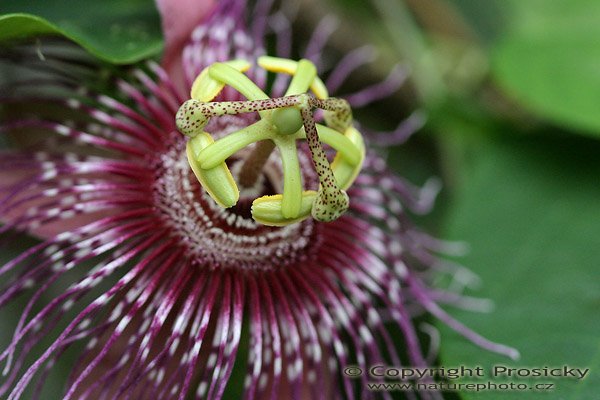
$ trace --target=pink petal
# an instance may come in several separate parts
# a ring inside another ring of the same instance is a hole
[[[163,56],[163,66],[169,73],[171,77],[178,76],[182,76],[181,71],[181,52],[185,43],[193,30],[209,12],[215,4],[215,0],[155,0],[162,19],[162,27],[165,38],[165,50]]]

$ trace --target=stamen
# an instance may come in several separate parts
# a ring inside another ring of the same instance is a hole
[[[216,63],[209,67],[209,76],[214,79],[230,86],[237,90],[249,100],[268,99],[269,97],[244,74],[224,63]]]
[[[209,75],[209,68],[205,68],[195,80],[192,86],[190,95],[192,99],[206,102],[212,100],[221,92],[225,85],[225,83],[211,78]],[[245,60],[233,60],[222,63],[242,72],[247,71],[251,66],[251,64]]]
[[[268,56],[260,56],[257,61],[258,65],[268,71],[276,73],[283,73],[289,75],[295,75],[298,68],[299,62],[287,59]],[[324,99],[329,97],[327,88],[321,79],[316,75],[310,86],[310,88],[317,98]]]
[[[284,96],[294,95],[304,93],[308,90],[310,86],[317,74],[316,67],[310,61],[303,59],[298,62],[295,73],[289,86]]]
[[[284,218],[292,219],[297,218],[300,210],[302,187],[302,180],[296,146],[294,138],[287,137],[278,139],[276,142],[281,154],[284,180],[283,199],[282,198],[281,212]]]
[[[251,65],[242,59],[213,64],[201,72],[194,82],[190,99],[181,106],[176,117],[177,129],[191,138],[187,145],[188,160],[198,180],[216,202],[223,207],[232,207],[239,199],[239,190],[225,161],[239,151],[252,143],[257,143],[254,150],[243,162],[239,178],[243,187],[252,187],[260,175],[260,171],[274,148],[278,148],[282,160],[283,178],[283,193],[255,199],[252,204],[252,215],[255,220],[266,225],[281,226],[301,221],[310,215],[318,221],[332,221],[340,217],[349,207],[349,198],[345,191],[353,182],[360,170],[365,156],[365,149],[361,134],[352,126],[352,112],[347,101],[329,97],[323,82],[317,77],[315,64],[307,60],[295,61],[271,57],[260,57],[257,63],[267,71],[294,75],[284,97],[271,98],[244,74]],[[215,141],[204,129],[212,117],[258,112],[260,120]],[[303,190],[301,172],[296,141],[306,139],[320,184],[318,190]],[[249,99],[245,101],[212,102],[227,85]],[[316,124],[312,113],[315,108],[323,109],[326,125]],[[337,153],[331,165],[320,141],[332,147]],[[308,94],[309,89],[316,97]]]
[[[228,135],[220,139],[213,144],[205,148],[202,152],[198,154],[200,164],[203,169],[210,169],[223,162],[228,158],[240,150],[252,143],[268,139],[273,139],[275,132],[266,119],[261,121]]]
[[[221,207],[228,208],[234,206],[239,199],[239,191],[231,173],[224,162],[222,162],[214,167],[209,169],[205,169],[200,166],[198,162],[198,154],[209,145],[214,142],[211,136],[208,133],[204,132],[189,140],[186,147],[188,161],[194,173],[203,187],[206,189],[209,194]]]

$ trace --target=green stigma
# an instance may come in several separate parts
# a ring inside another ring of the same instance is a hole
[[[284,97],[270,98],[243,73],[251,67],[244,59],[213,64],[202,71],[193,84],[190,99],[181,106],[175,119],[179,131],[190,138],[187,144],[187,156],[191,167],[199,182],[215,202],[225,208],[235,206],[239,199],[239,189],[226,163],[227,159],[245,147],[256,142],[255,150],[246,160],[265,160],[275,146],[281,155],[283,174],[283,193],[256,198],[252,204],[252,217],[259,223],[272,226],[283,226],[301,221],[311,216],[318,221],[329,222],[338,218],[349,208],[349,199],[345,190],[351,185],[360,171],[365,157],[365,147],[361,134],[352,125],[352,114],[349,104],[343,99],[329,98],[324,83],[317,77],[315,64],[307,60],[296,61],[272,57],[259,57],[257,64],[269,72],[293,75]],[[215,141],[209,133],[204,130],[211,117],[258,112],[260,120]],[[319,181],[319,190],[304,190],[302,180],[296,140],[306,140]],[[233,88],[245,97],[247,101],[219,102],[212,101],[226,86]],[[252,182],[256,174],[244,165],[240,173],[240,182]],[[315,108],[324,109],[325,125],[316,123],[312,113]],[[337,152],[331,164],[327,159],[322,143],[329,145]]]

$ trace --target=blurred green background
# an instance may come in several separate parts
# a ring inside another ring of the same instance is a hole
[[[427,114],[427,123],[421,132],[404,145],[389,150],[389,159],[395,169],[420,185],[430,175],[441,175],[445,186],[434,215],[421,221],[440,237],[468,242],[471,251],[457,260],[482,277],[482,287],[470,294],[493,299],[496,308],[488,315],[449,309],[459,320],[490,339],[516,347],[523,355],[517,363],[480,350],[439,323],[443,342],[439,362],[443,366],[481,366],[486,370],[495,364],[535,367],[569,367],[591,368],[584,381],[568,378],[508,379],[516,383],[554,383],[554,391],[476,392],[463,391],[448,397],[466,399],[595,399],[600,387],[600,2],[596,0],[335,0],[326,1],[305,0],[300,2],[299,27],[313,27],[325,14],[335,14],[342,22],[331,41],[339,53],[372,42],[380,55],[370,72],[372,81],[382,77],[398,62],[411,66],[410,80],[393,101],[384,101],[367,111],[364,118],[387,129],[397,121],[383,121],[381,115],[395,114],[405,116],[420,108]],[[0,17],[0,39],[10,41],[19,37],[53,33],[75,41],[96,56],[113,63],[128,63],[161,53],[160,23],[152,1],[144,0],[92,2],[87,0],[5,1],[0,1],[0,13],[26,12],[31,14]]]

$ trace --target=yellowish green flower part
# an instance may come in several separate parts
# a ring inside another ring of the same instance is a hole
[[[292,75],[292,81],[283,97],[271,98],[244,74],[252,65],[244,60],[235,60],[213,64],[203,70],[194,81],[191,91],[191,98],[180,107],[176,117],[177,127],[181,133],[190,137],[187,146],[187,155],[190,166],[202,186],[216,203],[225,208],[233,207],[239,200],[239,188],[225,161],[240,150],[253,143],[269,140],[278,148],[282,160],[283,178],[283,193],[259,197],[252,202],[252,217],[259,223],[272,226],[284,226],[301,221],[310,216],[319,221],[328,222],[338,218],[349,208],[349,200],[345,190],[351,185],[360,171],[365,157],[365,148],[362,136],[358,130],[352,126],[352,113],[349,104],[344,99],[330,98],[324,84],[317,76],[316,66],[305,58],[299,61],[265,56],[257,60],[257,65],[270,72]],[[215,141],[204,129],[211,117],[258,112],[260,119],[252,124]],[[296,140],[306,140],[320,184],[318,190],[303,190]],[[232,87],[245,97],[247,101],[216,102],[212,101],[226,86]],[[324,110],[325,125],[316,123],[312,113],[316,107]],[[331,146],[336,152],[333,162],[329,163],[321,142]]]

